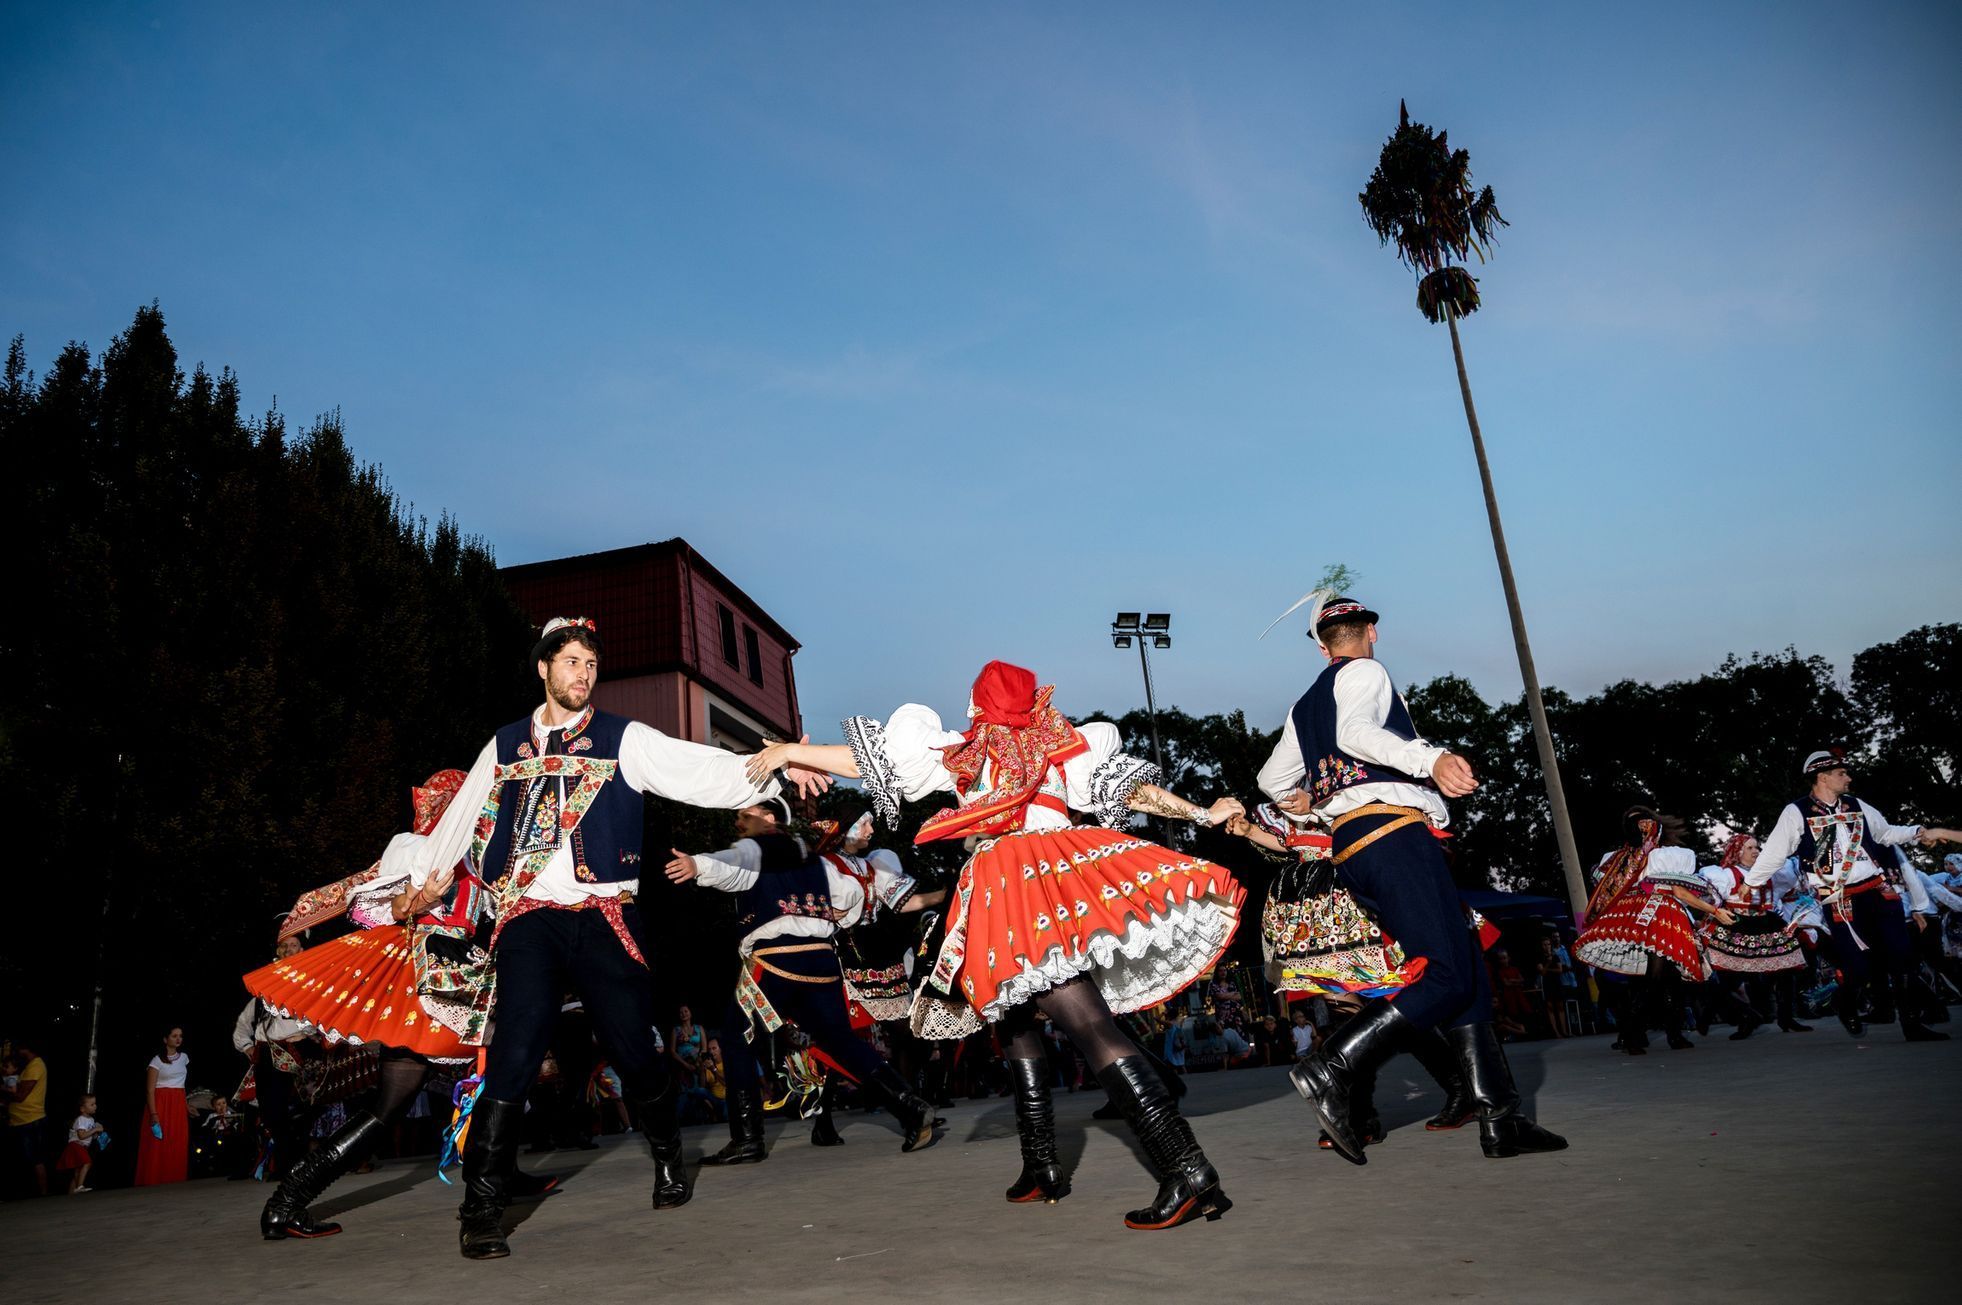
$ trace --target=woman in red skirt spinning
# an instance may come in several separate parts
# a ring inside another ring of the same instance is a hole
[[[899,801],[952,791],[960,803],[925,820],[915,842],[969,838],[979,843],[959,876],[944,945],[914,1004],[911,1024],[922,1037],[958,1038],[990,1022],[1008,1050],[1024,1164],[1009,1201],[1057,1201],[1070,1190],[1057,1159],[1046,1059],[1036,1020],[1045,1015],[1066,1033],[1137,1134],[1161,1182],[1155,1200],[1125,1217],[1132,1229],[1159,1229],[1223,1214],[1231,1204],[1154,1063],[1117,1026],[1112,1015],[1160,1004],[1214,966],[1235,933],[1245,892],[1222,866],[1139,839],[1123,829],[1136,811],[1212,825],[1244,811],[1233,798],[1202,808],[1159,787],[1156,767],[1120,753],[1118,730],[1107,722],[1075,727],[1051,704],[1053,686],[1038,687],[1033,672],[998,661],[989,663],[974,684],[966,732],[947,732],[932,709],[909,703],[883,723],[863,716],[846,721],[842,745],[772,744],[749,761],[752,777],[791,763],[860,780],[883,819],[896,826]],[[1071,811],[1090,813],[1100,824],[1073,826]]]
[[[1680,1050],[1693,1046],[1682,1033],[1683,1011],[1678,978],[1700,984],[1713,973],[1698,933],[1697,914],[1709,916],[1722,925],[1735,924],[1735,917],[1716,903],[1714,891],[1697,870],[1694,851],[1678,845],[1683,822],[1638,805],[1623,813],[1624,845],[1604,857],[1588,907],[1587,924],[1575,941],[1574,955],[1586,963],[1633,979],[1621,1047],[1634,1055],[1647,1051],[1645,1024],[1651,1017],[1661,1022],[1669,1047]]]

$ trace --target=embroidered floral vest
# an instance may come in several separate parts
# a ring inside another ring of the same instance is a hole
[[[737,894],[738,926],[743,936],[786,915],[834,920],[828,877],[821,857],[807,856],[795,838],[784,834],[765,834],[754,838],[762,851],[761,871],[755,883]]]
[[[1337,743],[1337,706],[1334,693],[1335,678],[1340,669],[1352,659],[1340,658],[1333,661],[1295,705],[1291,715],[1306,770],[1303,786],[1309,791],[1314,805],[1319,807],[1344,788],[1371,783],[1402,783],[1424,788],[1434,787],[1432,782],[1377,763],[1365,763],[1344,752]],[[1392,703],[1383,727],[1402,738],[1413,741],[1419,736],[1401,695],[1392,688]]]
[[[533,721],[529,716],[499,730],[495,738],[497,769],[490,796],[479,818],[471,857],[486,884],[497,885],[513,872],[537,874],[549,859],[544,838],[548,822],[557,821],[559,842],[570,847],[575,877],[582,883],[612,883],[637,880],[641,877],[645,803],[642,795],[618,778],[618,757],[629,719],[594,709],[584,726],[569,726],[564,755],[540,756],[532,736]],[[541,775],[564,776],[564,810],[556,809],[556,786],[544,785],[543,799],[526,808],[532,780]]]

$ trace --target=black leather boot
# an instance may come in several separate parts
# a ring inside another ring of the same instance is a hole
[[[1567,1149],[1567,1140],[1538,1126],[1523,1111],[1504,1051],[1490,1023],[1479,1023],[1446,1030],[1445,1037],[1455,1051],[1478,1111],[1481,1148],[1487,1158],[1504,1158],[1527,1153],[1549,1152]]]
[[[1125,1226],[1141,1230],[1160,1230],[1174,1227],[1203,1215],[1208,1221],[1219,1219],[1232,1205],[1221,1189],[1219,1176],[1204,1154],[1179,1110],[1168,1085],[1147,1057],[1121,1057],[1097,1076],[1138,1137],[1161,1185],[1151,1205],[1127,1213]]]
[[[1046,1061],[1010,1058],[1007,1062],[1023,1163],[1021,1173],[1005,1194],[1010,1203],[1046,1202],[1053,1204],[1069,1194],[1071,1186],[1060,1166],[1056,1142],[1054,1114],[1049,1082],[1049,1068]]]
[[[1440,1030],[1433,1029],[1414,1033],[1408,1045],[1408,1050],[1445,1094],[1444,1106],[1424,1124],[1427,1131],[1453,1131],[1471,1121],[1476,1115],[1476,1104],[1472,1099],[1469,1087],[1451,1045]]]
[[[1387,1000],[1375,999],[1365,1003],[1358,1012],[1325,1039],[1321,1047],[1290,1069],[1290,1078],[1297,1091],[1312,1105],[1334,1149],[1356,1165],[1366,1163],[1363,1138],[1355,1131],[1353,1099],[1359,1087],[1373,1082],[1374,1072],[1412,1032],[1410,1024]]]
[[[860,1086],[889,1112],[900,1126],[903,1139],[901,1151],[908,1153],[930,1147],[938,1140],[936,1128],[941,1122],[928,1102],[914,1093],[904,1078],[888,1064],[882,1064],[879,1070]]]
[[[1843,979],[1835,995],[1834,1007],[1836,1016],[1850,1035],[1857,1038],[1865,1035],[1866,1025],[1861,1013],[1864,996],[1861,985]]]
[[[655,1182],[652,1195],[652,1209],[659,1210],[675,1208],[687,1203],[693,1194],[688,1182],[676,1106],[676,1093],[671,1084],[659,1094],[636,1101],[634,1107],[643,1135],[649,1143],[655,1167]]]
[[[541,1199],[559,1190],[560,1180],[556,1174],[545,1173],[533,1174],[514,1168],[508,1183],[510,1199],[514,1201]]]
[[[719,1166],[762,1162],[767,1155],[763,1134],[763,1107],[759,1088],[755,1084],[742,1088],[730,1087],[727,1098],[731,1141],[718,1152],[704,1156],[702,1164]]]
[[[1900,1023],[1906,1042],[1929,1042],[1950,1040],[1950,1034],[1929,1028],[1921,1017],[1920,984],[1917,975],[1896,975],[1892,984],[1896,994]]]
[[[352,1119],[312,1153],[305,1156],[282,1177],[278,1189],[263,1208],[260,1221],[262,1236],[268,1241],[321,1238],[341,1232],[340,1223],[312,1221],[306,1208],[336,1180],[361,1163],[379,1144],[386,1127],[373,1113],[363,1112]]]
[[[1384,1139],[1385,1133],[1374,1099],[1377,1082],[1376,1070],[1372,1068],[1358,1073],[1353,1080],[1350,1093],[1352,1130],[1357,1139],[1365,1146],[1379,1143]],[[1320,1149],[1335,1149],[1335,1144],[1324,1129],[1318,1136],[1317,1144]]]
[[[1147,1059],[1157,1071],[1170,1090],[1174,1100],[1181,1100],[1186,1094],[1187,1088],[1182,1075],[1167,1062],[1134,1040],[1133,1045],[1137,1047],[1137,1054]],[[1109,1100],[1094,1111],[1091,1118],[1101,1120],[1115,1120],[1123,1118],[1123,1112],[1116,1102]]]
[[[525,1103],[479,1097],[472,1110],[463,1163],[464,1198],[458,1214],[460,1247],[462,1257],[475,1260],[499,1258],[509,1255],[509,1246],[502,1227],[502,1218],[511,1194],[510,1178],[516,1169],[516,1158],[520,1140]]]
[[[833,1107],[833,1087],[831,1079],[828,1075],[820,1092],[818,1106],[812,1117],[811,1143],[815,1146],[828,1147],[844,1145],[844,1140],[837,1131]]]

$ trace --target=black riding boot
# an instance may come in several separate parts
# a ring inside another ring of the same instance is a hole
[[[1290,1069],[1290,1077],[1297,1091],[1314,1107],[1322,1128],[1338,1152],[1355,1164],[1366,1163],[1363,1138],[1354,1129],[1354,1099],[1374,1078],[1374,1072],[1414,1030],[1390,1002],[1378,998],[1368,1002],[1324,1041],[1321,1047]]]
[[[1120,1057],[1098,1075],[1098,1079],[1123,1112],[1143,1148],[1160,1184],[1152,1204],[1126,1213],[1125,1226],[1141,1230],[1169,1229],[1203,1215],[1208,1221],[1219,1219],[1233,1204],[1222,1192],[1219,1178],[1178,1109],[1168,1085],[1147,1057]]]
[[[1069,1194],[1071,1186],[1059,1163],[1047,1061],[1011,1058],[1007,1060],[1023,1164],[1021,1173],[1005,1194],[1011,1204],[1043,1201],[1053,1204]]]
[[[276,1192],[266,1203],[259,1221],[263,1238],[274,1241],[290,1238],[309,1239],[334,1235],[342,1229],[338,1223],[312,1221],[306,1209],[330,1184],[362,1162],[379,1144],[386,1126],[372,1113],[364,1112],[352,1118],[319,1148],[290,1168],[282,1178]]]
[[[1835,995],[1835,1014],[1849,1034],[1857,1039],[1865,1035],[1866,1025],[1861,1013],[1864,997],[1863,984],[1843,979]]]
[[[671,1085],[657,1095],[633,1103],[643,1135],[649,1143],[655,1167],[655,1182],[652,1194],[652,1208],[659,1210],[675,1208],[687,1203],[692,1194],[687,1177],[676,1106],[676,1092]]]
[[[1426,1131],[1449,1131],[1458,1129],[1476,1116],[1477,1108],[1472,1098],[1469,1085],[1450,1044],[1441,1031],[1434,1029],[1416,1033],[1409,1043],[1409,1050],[1428,1074],[1446,1093],[1443,1107],[1425,1125]]]
[[[1950,1041],[1950,1034],[1929,1028],[1922,1018],[1921,984],[1917,974],[1894,975],[1893,984],[1897,997],[1899,1019],[1905,1039],[1910,1042]]]
[[[812,1117],[811,1143],[815,1146],[828,1147],[844,1145],[844,1140],[837,1131],[833,1108],[833,1080],[827,1075],[819,1096],[818,1106]]]
[[[886,1108],[900,1125],[903,1138],[902,1152],[911,1152],[932,1146],[938,1139],[935,1127],[941,1122],[928,1102],[914,1093],[907,1082],[888,1064],[882,1064],[879,1070],[861,1085],[871,1097]]]
[[[1528,1153],[1559,1151],[1569,1146],[1565,1139],[1542,1128],[1524,1114],[1505,1054],[1491,1025],[1483,1022],[1449,1029],[1445,1035],[1456,1052],[1479,1112],[1481,1149],[1487,1158],[1503,1158]]]
[[[463,1162],[464,1199],[459,1210],[461,1254],[470,1260],[507,1257],[510,1249],[500,1222],[511,1195],[510,1177],[515,1171],[525,1103],[479,1097],[473,1108]]]
[[[1133,1038],[1133,1045],[1137,1047],[1136,1054],[1146,1058],[1156,1070],[1171,1092],[1174,1100],[1181,1100],[1186,1094],[1187,1088],[1182,1075],[1161,1057],[1139,1044]],[[1114,1120],[1123,1118],[1123,1112],[1115,1101],[1107,1099],[1106,1103],[1093,1111],[1092,1118],[1100,1120]]]
[[[1350,1122],[1354,1134],[1364,1146],[1380,1143],[1385,1135],[1374,1097],[1377,1084],[1377,1071],[1373,1068],[1358,1072],[1353,1081],[1350,1094],[1351,1108]],[[1317,1144],[1320,1149],[1334,1149],[1335,1144],[1325,1130],[1318,1135]]]
[[[762,1162],[767,1156],[763,1134],[763,1109],[759,1087],[753,1084],[739,1088],[731,1086],[727,1098],[731,1141],[719,1151],[703,1157],[703,1164],[719,1166]]]
[[[1742,984],[1737,987],[1726,987],[1724,1003],[1736,1029],[1728,1040],[1747,1040],[1757,1028],[1771,1021],[1752,1003],[1750,989]]]
[[[1785,1032],[1810,1032],[1812,1027],[1801,1023],[1796,1019],[1797,993],[1797,983],[1796,970],[1781,970],[1773,979],[1774,1001],[1778,1027]]]

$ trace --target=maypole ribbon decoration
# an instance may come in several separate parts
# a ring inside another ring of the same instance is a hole
[[[459,1162],[467,1141],[471,1117],[474,1106],[481,1095],[484,1054],[480,1051],[476,1072],[459,1082],[453,1090],[453,1118],[445,1133],[438,1163],[438,1178],[447,1185],[452,1183],[445,1170],[453,1164]]]

